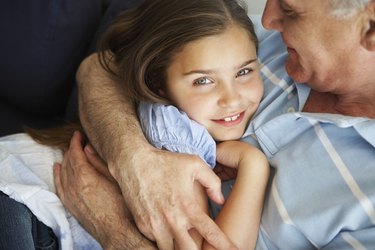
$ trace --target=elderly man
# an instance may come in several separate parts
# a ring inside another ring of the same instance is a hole
[[[375,189],[374,185],[375,167],[375,72],[372,68],[375,63],[375,1],[371,0],[268,0],[262,19],[264,27],[280,32],[267,32],[258,25],[258,34],[260,42],[259,56],[265,83],[265,96],[259,109],[242,139],[261,148],[268,157],[273,170],[263,213],[257,248],[262,249],[286,249],[371,247],[375,246]],[[172,241],[181,248],[194,249],[194,245],[186,232],[193,227],[209,242],[219,249],[235,248],[220,230],[198,207],[195,201],[192,185],[180,185],[195,179],[205,187],[212,200],[221,201],[220,182],[212,172],[205,171],[201,162],[192,157],[161,151],[150,146],[142,135],[131,100],[124,99],[119,86],[98,64],[96,57],[92,55],[81,65],[78,77],[79,84],[81,120],[89,137],[99,154],[108,164],[108,169],[121,188],[125,203],[110,204],[106,202],[109,194],[114,199],[119,199],[121,192],[114,192],[114,185],[90,166],[103,166],[87,146],[82,152],[78,134],[74,137],[62,166],[56,165],[55,178],[58,192],[63,202],[90,232],[107,248],[129,248],[144,240],[140,234],[134,234],[135,226],[148,238],[157,242],[159,246],[169,246]],[[135,225],[126,219],[125,208],[127,206],[135,221]],[[189,175],[181,174],[179,166],[189,164]],[[128,222],[123,223],[119,220],[107,221],[114,216]]]

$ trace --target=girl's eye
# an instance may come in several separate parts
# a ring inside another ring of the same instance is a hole
[[[193,85],[199,85],[197,86],[204,85],[205,85],[213,83],[213,81],[207,77],[203,77],[199,78],[195,80],[194,79]]]
[[[248,75],[252,70],[248,68],[244,68],[246,69],[242,69],[239,71],[238,72],[236,76],[236,77],[245,76],[243,75]]]

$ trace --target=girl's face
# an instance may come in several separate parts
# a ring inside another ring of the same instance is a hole
[[[263,84],[260,75],[255,46],[251,40],[247,31],[238,25],[232,25],[227,30],[220,34],[206,37],[188,44],[172,58],[172,62],[167,69],[166,97],[181,110],[187,113],[189,117],[206,127],[216,141],[236,140],[242,136],[251,117],[257,109],[263,94]]]

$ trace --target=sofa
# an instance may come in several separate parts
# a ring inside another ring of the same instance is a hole
[[[78,120],[75,74],[80,62],[88,55],[94,52],[97,41],[109,22],[121,11],[135,5],[140,0],[49,0],[14,0],[0,2],[0,28],[1,34],[0,45],[1,49],[0,86],[0,136],[21,132],[24,126],[36,128],[44,128],[68,121],[74,121]]]

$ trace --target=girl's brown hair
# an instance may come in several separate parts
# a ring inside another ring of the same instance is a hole
[[[99,53],[100,61],[104,68],[118,77],[123,85],[126,94],[135,101],[145,100],[160,103],[168,103],[167,99],[159,95],[159,90],[163,90],[166,79],[166,71],[174,55],[178,52],[188,43],[205,37],[222,33],[231,25],[236,24],[244,28],[248,33],[250,38],[257,48],[258,44],[252,23],[247,14],[246,10],[235,0],[145,0],[139,7],[122,13],[107,30],[99,44]],[[116,71],[112,69],[110,65],[115,65]],[[220,60],[220,54],[217,59]]]
[[[78,123],[68,123],[63,125],[62,125],[51,128],[43,129],[35,129],[28,127],[24,128],[25,132],[30,136],[37,142],[41,144],[62,150],[64,153],[69,147],[71,137],[72,138],[74,131],[79,131],[83,134],[83,127]]]
[[[129,98],[136,102],[144,100],[161,103],[168,103],[168,100],[159,95],[159,90],[163,90],[166,79],[166,71],[174,55],[178,52],[188,43],[209,36],[220,34],[232,25],[239,25],[246,30],[257,49],[258,43],[252,23],[247,14],[246,10],[235,0],[146,0],[138,7],[124,12],[117,17],[104,34],[98,45],[99,59],[103,67],[109,72],[116,76],[123,85],[124,91]],[[68,125],[64,127],[41,131],[29,129],[27,131],[37,142],[65,150],[69,144],[69,139],[75,129],[82,129],[74,125]],[[217,59],[220,60],[220,54]]]

